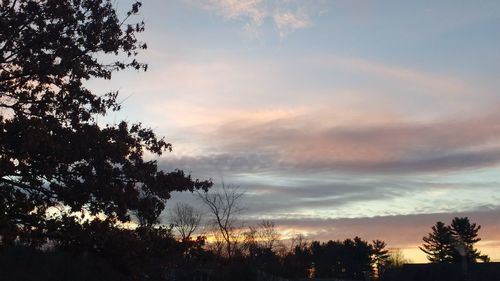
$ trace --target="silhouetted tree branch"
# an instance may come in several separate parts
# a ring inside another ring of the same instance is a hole
[[[135,58],[147,45],[136,38],[144,29],[144,22],[132,23],[128,22],[139,12],[140,2],[133,3],[129,11],[120,20],[111,0],[74,0],[68,1],[4,0],[0,4],[0,228],[1,243],[10,243],[20,238],[36,246],[55,236],[48,231],[47,212],[56,208],[67,215],[84,213],[93,216],[103,216],[125,224],[137,216],[141,225],[150,227],[158,222],[158,217],[173,191],[207,190],[211,186],[211,182],[194,180],[179,170],[167,172],[158,170],[157,161],[144,158],[145,153],[158,156],[172,149],[171,144],[156,136],[153,131],[139,123],[98,124],[97,117],[121,109],[117,100],[118,92],[95,93],[83,86],[89,79],[111,79],[113,73],[125,69],[146,70],[147,66]],[[52,219],[50,225],[59,225],[59,231],[63,230],[62,222]]]
[[[170,222],[175,230],[178,232],[182,240],[190,240],[191,236],[198,228],[200,224],[202,216],[201,212],[188,204],[184,203],[177,203],[174,207],[171,212],[170,218]]]
[[[225,245],[225,252],[228,258],[232,258],[237,242],[237,237],[238,226],[237,224],[238,216],[241,211],[241,200],[244,194],[238,186],[222,184],[213,189],[209,192],[198,192],[198,196],[205,205],[207,206],[212,217],[212,222],[218,233],[221,235]]]

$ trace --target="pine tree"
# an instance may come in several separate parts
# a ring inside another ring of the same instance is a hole
[[[475,262],[478,260],[489,261],[489,257],[481,254],[478,250],[474,248],[474,245],[482,239],[478,237],[478,232],[481,228],[481,226],[475,223],[471,223],[467,217],[455,217],[452,222],[450,227],[450,231],[453,237],[454,241],[454,259],[458,262],[462,257],[466,257],[467,261],[471,262]]]
[[[378,240],[374,240],[372,245],[372,262],[375,266],[377,271],[377,275],[380,276],[382,275],[388,262],[389,256],[390,258],[389,252],[386,248],[386,244],[384,241]]]
[[[453,261],[453,242],[454,240],[450,228],[440,221],[438,221],[432,228],[432,232],[427,235],[429,236],[423,237],[424,244],[420,248],[423,252],[427,254],[428,260],[432,263],[447,263]]]
[[[470,222],[468,217],[454,217],[450,226],[446,226],[443,222],[437,222],[435,226],[432,227],[432,232],[425,237],[423,237],[424,244],[419,248],[426,253],[429,261],[433,263],[457,263],[461,262],[464,256],[468,262],[476,262],[479,260],[485,262],[489,262],[490,258],[486,255],[482,255],[478,250],[474,248],[474,245],[482,239],[478,237],[478,232],[481,228],[481,226]]]

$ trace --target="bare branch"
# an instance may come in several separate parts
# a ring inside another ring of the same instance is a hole
[[[202,216],[201,212],[190,205],[185,203],[177,203],[173,209],[171,215],[170,223],[172,223],[173,227],[179,234],[182,240],[190,240],[191,236],[196,230],[199,227]]]
[[[229,258],[233,255],[237,241],[237,234],[238,226],[237,228],[238,215],[241,211],[241,200],[244,194],[240,189],[239,186],[229,185],[222,184],[216,188],[212,188],[210,192],[198,192],[198,197],[208,208],[213,219],[213,225],[216,229],[217,233],[221,235],[226,247],[226,253]]]

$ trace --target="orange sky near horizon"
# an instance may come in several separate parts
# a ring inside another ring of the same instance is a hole
[[[386,241],[389,247],[400,247],[408,257],[416,262],[425,262],[425,256],[417,248],[434,223],[440,221],[449,223],[454,216],[467,216],[482,227],[479,236],[484,239],[477,246],[494,260],[500,259],[500,114],[498,110],[500,82],[500,1],[413,1],[404,3],[394,0],[377,1],[221,0],[144,1],[140,17],[146,18],[146,31],[140,35],[149,47],[139,58],[150,65],[146,73],[119,72],[109,81],[89,81],[89,87],[97,92],[120,89],[122,110],[101,120],[112,123],[122,119],[142,122],[173,144],[173,153],[165,153],[157,162],[163,170],[182,169],[197,178],[238,185],[246,190],[244,219],[250,223],[266,219],[273,220],[280,228],[303,233],[309,238],[321,241],[360,237],[366,240],[379,239]],[[167,207],[181,201],[197,205],[191,194],[174,194]]]

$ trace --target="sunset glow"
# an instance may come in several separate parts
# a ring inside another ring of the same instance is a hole
[[[497,76],[500,71],[500,2],[413,1],[409,2],[389,1],[211,0],[173,0],[169,1],[145,1],[141,14],[146,19],[147,31],[140,38],[148,43],[148,50],[139,58],[150,65],[146,73],[120,72],[109,81],[89,81],[89,86],[99,92],[120,88],[123,110],[102,120],[110,123],[123,119],[144,122],[173,144],[173,152],[165,154],[158,160],[162,169],[183,169],[194,177],[239,185],[246,191],[242,220],[251,225],[265,219],[274,221],[284,237],[294,233],[304,233],[309,240],[341,240],[358,236],[369,241],[379,239],[386,241],[389,248],[400,248],[406,257],[415,262],[426,262],[425,254],[417,248],[436,221],[450,222],[454,216],[466,216],[481,226],[479,249],[494,261],[500,261],[500,81]],[[167,209],[180,200],[201,207],[200,202],[191,193],[177,193],[167,204]]]

